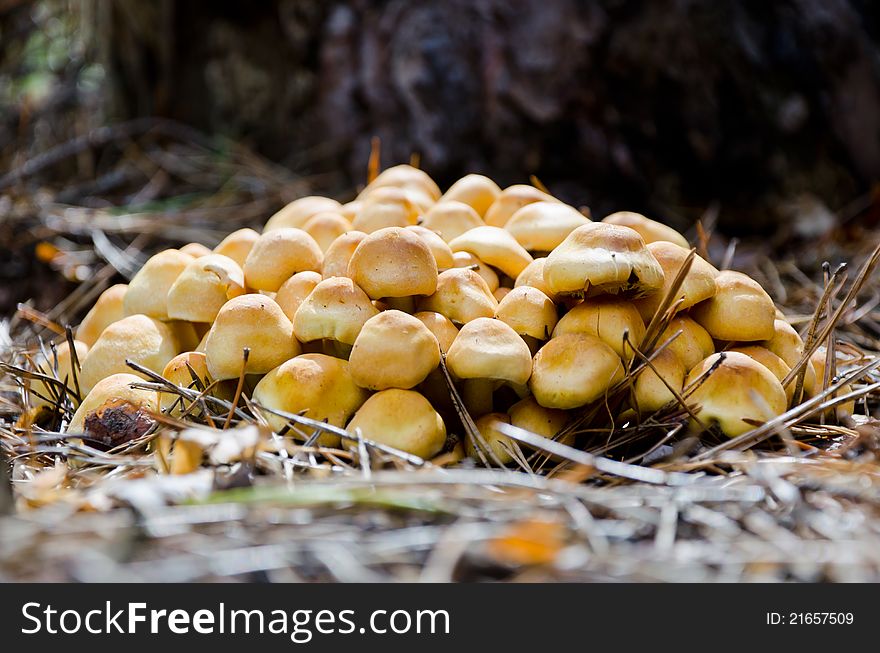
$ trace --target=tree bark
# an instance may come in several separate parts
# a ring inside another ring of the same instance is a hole
[[[121,118],[155,113],[245,140],[270,156],[306,172],[335,172],[322,180],[340,189],[363,183],[371,136],[381,136],[383,165],[409,160],[413,152],[442,185],[471,170],[490,174],[504,184],[526,181],[532,173],[566,201],[590,205],[598,216],[622,208],[646,211],[681,226],[714,202],[720,207],[721,224],[731,231],[772,230],[794,202],[813,201],[836,208],[865,192],[880,176],[880,8],[864,0],[783,0],[776,2],[673,0],[650,2],[551,0],[276,0],[261,3],[118,0],[99,4],[106,66],[113,82],[114,109]]]

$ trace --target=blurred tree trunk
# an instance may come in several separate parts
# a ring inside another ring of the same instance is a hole
[[[728,228],[746,230],[773,227],[798,201],[840,207],[880,178],[880,8],[866,0],[782,0],[774,3],[695,0],[644,2],[613,0],[275,0],[258,3],[118,0],[99,4],[99,40],[113,87],[113,107],[120,118],[157,113],[245,140],[267,154],[303,170],[339,173],[326,180],[343,188],[362,182],[371,135],[382,137],[384,165],[405,160],[418,151],[423,166],[443,183],[467,171],[488,172],[504,183],[522,181],[533,173],[566,200],[591,204],[598,215],[624,206],[685,221],[715,201]]]

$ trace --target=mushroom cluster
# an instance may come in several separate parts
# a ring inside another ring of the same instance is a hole
[[[129,282],[105,290],[74,332],[78,376],[71,373],[73,359],[66,343],[56,348],[59,379],[76,378],[83,399],[67,429],[96,436],[110,419],[138,431],[142,422],[125,418],[139,408],[187,417],[179,396],[131,386],[148,369],[176,385],[209,392],[228,401],[242,393],[275,431],[327,446],[354,446],[331,433],[290,426],[284,415],[302,415],[425,459],[438,455],[462,434],[461,402],[499,461],[510,461],[516,447],[499,426],[509,424],[571,444],[565,427],[577,410],[603,400],[612,389],[628,391],[617,409],[639,418],[687,401],[691,424],[735,437],[811,395],[824,375],[825,356],[815,357],[803,376],[790,374],[802,359],[805,345],[758,282],[737,271],[720,271],[696,254],[679,232],[637,213],[619,212],[598,221],[533,186],[515,185],[502,190],[486,176],[467,174],[444,193],[424,171],[405,164],[384,170],[349,204],[314,195],[297,199],[270,217],[260,233],[248,228],[234,232],[212,249],[196,243],[154,254]],[[452,402],[446,378],[453,379],[457,400]],[[475,453],[470,438],[461,453]]]

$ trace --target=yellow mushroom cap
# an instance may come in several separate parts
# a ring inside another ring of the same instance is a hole
[[[326,253],[331,244],[340,236],[352,230],[352,226],[349,220],[339,213],[333,212],[322,212],[311,217],[303,226],[303,230],[313,237],[319,246],[322,252]]]
[[[360,208],[351,223],[353,229],[369,233],[388,227],[404,227],[416,224],[422,211],[421,207],[407,191],[401,188],[393,187],[382,187],[373,191],[362,199]]]
[[[370,234],[361,241],[350,258],[347,276],[351,278],[373,299],[407,297],[417,295],[431,295],[436,290],[438,273],[435,259],[430,249],[420,237],[407,229],[395,227],[389,227]]]
[[[603,219],[603,223],[625,226],[638,232],[647,244],[660,241],[669,242],[689,250],[690,246],[686,238],[674,229],[662,223],[652,220],[641,214],[627,211],[622,211],[608,215]]]
[[[342,205],[337,201],[330,198],[315,196],[306,196],[291,202],[270,217],[264,226],[263,233],[282,228],[302,228],[310,218],[319,213],[328,212],[339,212]]]
[[[624,373],[622,362],[614,350],[598,338],[590,335],[571,333],[552,338],[537,353],[534,358],[532,375],[529,385],[537,402],[546,408],[569,409],[585,405],[599,398],[614,384],[623,379]]]
[[[464,325],[447,353],[447,364],[450,371],[460,379],[488,379],[508,382],[517,385],[524,385],[529,379],[532,369],[531,355],[528,347],[521,337],[509,326],[502,321],[489,318],[477,318]]]
[[[826,347],[823,346],[818,348],[811,356],[807,374],[809,377],[809,367],[813,368],[815,380],[813,389],[807,390],[806,380],[804,386],[808,394],[819,394],[825,386],[826,361],[827,351]],[[836,415],[837,419],[844,419],[852,416],[855,409],[855,401],[851,400],[840,404],[826,411],[826,416]],[[852,385],[846,384],[833,394],[833,397],[844,395],[852,391]],[[829,381],[829,386],[834,382],[833,376]]]
[[[531,252],[540,251],[549,252],[559,245],[576,228],[591,221],[573,207],[560,202],[540,201],[528,204],[520,209],[510,217],[504,228],[511,233],[523,248]]]
[[[597,337],[608,345],[624,360],[630,360],[634,354],[631,346],[639,347],[646,333],[646,327],[633,303],[614,297],[597,297],[586,299],[572,309],[561,318],[552,334],[554,338],[571,333],[581,333]],[[624,333],[628,334],[629,345],[624,345]]]
[[[498,303],[485,281],[476,271],[465,268],[453,268],[443,272],[438,276],[436,292],[429,296],[420,300],[418,308],[423,311],[433,311],[441,314],[458,324],[464,324],[481,317],[486,318],[493,317]]]
[[[515,447],[515,442],[498,430],[498,424],[510,424],[510,417],[503,413],[488,413],[475,420],[475,424],[481,436],[501,463],[506,464],[514,460],[510,450]],[[466,442],[466,452],[469,457],[478,458],[475,444],[469,437]]]
[[[191,242],[179,248],[181,252],[197,258],[211,254],[212,250],[203,244],[195,242]]]
[[[325,279],[336,276],[344,277],[348,275],[348,267],[350,259],[357,247],[368,234],[360,231],[349,231],[349,232],[337,238],[330,246],[325,253],[322,269],[322,275]]]
[[[169,290],[167,298],[167,313],[169,318],[194,322],[212,322],[223,304],[230,299],[245,293],[243,270],[232,258],[217,254],[208,254],[191,261],[177,278]]]
[[[690,311],[691,317],[708,331],[711,336],[718,340],[743,341],[768,340],[774,336],[775,307],[771,298],[758,283],[743,273],[725,270],[716,275],[716,295],[694,306]]]
[[[709,357],[691,371],[685,381],[686,388],[707,372],[712,371],[687,398],[688,403],[695,406],[698,419],[705,424],[716,423],[724,434],[730,437],[736,437],[755,427],[744,420],[766,421],[782,414],[787,408],[786,394],[779,381],[768,368],[741,352],[720,352]]]
[[[275,295],[274,299],[288,318],[293,322],[296,311],[314,289],[322,280],[322,275],[313,271],[304,271],[294,275],[284,282]]]
[[[221,241],[214,249],[214,253],[223,255],[230,258],[243,267],[247,257],[256,242],[259,238],[259,234],[255,230],[248,228],[244,228],[233,232]]]
[[[116,284],[103,291],[81,322],[76,331],[76,338],[91,347],[106,327],[124,317],[123,300],[128,288],[127,284]]]
[[[589,223],[573,230],[561,244],[549,254],[544,265],[544,280],[552,292],[561,295],[565,294],[630,293],[637,297],[646,295],[660,289],[664,281],[663,270],[638,233],[628,228],[604,223]]]
[[[157,373],[161,372],[167,363],[181,350],[179,338],[168,324],[140,314],[128,316],[110,325],[106,328],[81,362],[80,385],[83,391],[87,392],[102,379],[114,374],[123,373],[135,374],[126,364],[126,358]]]
[[[77,388],[74,380],[73,363],[69,343],[66,339],[55,347],[55,356],[47,349],[48,358],[41,354],[37,355],[37,362],[43,373],[52,378],[56,378],[62,382],[66,382],[66,386],[73,391]],[[51,406],[55,404],[54,398],[58,395],[59,388],[53,384],[51,390],[44,382],[34,379],[31,383],[31,395],[30,402],[33,407]],[[87,344],[78,340],[73,340],[77,359],[81,363],[87,354],[89,349]]]
[[[207,367],[207,362],[205,354],[200,352],[189,351],[179,354],[169,361],[162,372],[162,376],[168,381],[180,387],[199,389],[192,376],[193,371],[203,385],[202,389],[208,387],[211,382]],[[171,392],[159,392],[159,404],[162,412],[178,416],[190,402],[186,400],[178,401],[179,396]]]
[[[658,292],[636,300],[636,305],[645,322],[649,322],[668,293],[678,273],[688,256],[690,251],[666,241],[657,241],[647,245],[648,250],[654,255],[664,272],[664,284]],[[716,291],[715,278],[718,274],[717,270],[699,255],[695,255],[690,268],[673,301],[681,300],[675,311],[685,310],[696,304],[714,296]]]
[[[674,400],[675,396],[670,389],[670,387],[677,393],[681,393],[687,371],[684,365],[673,352],[667,348],[657,353],[650,362],[653,367],[645,367],[638,375],[634,383],[634,397],[635,403],[639,410],[645,413],[653,413]]]
[[[745,345],[730,348],[724,351],[731,352],[737,352],[745,354],[754,360],[760,363],[770,370],[781,383],[789,373],[791,369],[781,358],[772,352],[765,348],[757,345]],[[794,381],[784,388],[788,403],[792,400],[796,386]]]
[[[482,217],[502,192],[499,186],[492,180],[484,175],[474,174],[468,174],[458,180],[450,186],[437,203],[458,202],[467,205],[473,209],[477,215]]]
[[[420,311],[413,314],[414,317],[422,322],[434,335],[437,340],[442,353],[446,353],[458,334],[459,330],[450,319],[439,313],[431,311]]]
[[[447,244],[436,232],[422,226],[416,225],[406,227],[406,228],[422,238],[433,254],[438,269],[447,269],[454,266],[453,252]]]
[[[499,303],[511,292],[512,288],[504,287],[500,286],[494,290],[492,294]]]
[[[427,399],[415,391],[395,388],[380,391],[370,397],[358,410],[348,425],[347,430],[352,433],[359,432],[366,439],[393,447],[397,449],[428,460],[441,451],[446,441],[446,428],[442,417],[436,412]],[[347,447],[354,450],[357,446],[357,442],[348,442]]]
[[[359,386],[373,390],[383,390],[389,388],[409,389],[420,383],[440,364],[440,348],[436,337],[420,320],[406,313],[395,310],[386,310],[367,320],[356,339],[349,359],[352,377]]]
[[[529,286],[537,289],[541,291],[551,299],[555,303],[559,303],[559,299],[556,294],[552,292],[544,280],[544,266],[546,262],[546,257],[541,257],[533,260],[516,278],[514,287]]]
[[[661,334],[657,340],[657,346],[664,344],[667,340],[680,331],[681,333],[671,341],[667,349],[675,354],[688,371],[695,367],[714,352],[715,348],[711,335],[691,318],[687,315],[679,314],[670,321],[667,327]]]
[[[154,422],[149,413],[158,411],[158,402],[156,393],[151,390],[130,388],[132,383],[139,383],[143,381],[140,377],[126,373],[119,373],[103,378],[90,390],[74,414],[65,431],[69,434],[87,434],[109,448],[144,435]],[[89,442],[92,447],[97,443]]]
[[[491,267],[487,265],[472,253],[465,251],[460,251],[453,254],[453,267],[460,268],[471,268],[481,276],[486,283],[490,291],[494,293],[498,289],[500,282],[498,275]]]
[[[274,292],[289,278],[296,273],[309,270],[320,272],[323,264],[323,253],[313,238],[303,230],[295,228],[278,228],[263,234],[256,242],[248,255],[243,268],[246,283],[250,288]]]
[[[472,253],[486,263],[498,269],[514,280],[532,260],[531,256],[516,240],[509,232],[499,227],[487,226],[482,226],[470,230],[452,240],[449,245],[454,252],[465,251]]]
[[[514,404],[507,410],[512,425],[547,438],[552,438],[566,425],[569,415],[566,411],[562,410],[544,407],[537,403],[533,396],[529,396]]]
[[[558,201],[553,197],[533,186],[521,184],[517,184],[504,189],[486,211],[484,217],[486,224],[497,227],[504,227],[511,216],[524,206],[531,203],[541,201]]]
[[[361,197],[367,197],[380,188],[392,187],[412,190],[423,194],[433,202],[438,200],[441,195],[440,189],[431,177],[421,169],[407,164],[400,164],[388,168],[379,173],[376,177],[361,193]]]
[[[348,361],[321,354],[303,354],[290,359],[268,372],[258,383],[253,392],[253,399],[257,403],[268,408],[294,414],[303,413],[305,417],[330,424],[341,428],[367,399],[368,393],[353,382]],[[283,417],[262,411],[268,423],[276,432],[282,430],[287,422]],[[325,446],[338,446],[340,437],[326,433],[319,437],[318,444]],[[307,439],[315,432],[306,426],[297,426],[294,435],[300,439]]]
[[[470,206],[461,202],[444,200],[432,206],[423,216],[421,225],[438,233],[447,243],[462,234],[474,228],[485,225],[479,214]]]
[[[755,344],[765,348],[778,356],[791,368],[798,364],[804,353],[804,343],[797,331],[786,320],[777,318],[774,322],[774,336],[767,340],[755,342]],[[814,367],[807,364],[804,381],[804,389],[807,395],[813,395],[817,378]],[[794,392],[795,383],[791,383],[786,389],[787,393]]]
[[[205,340],[205,352],[211,377],[220,380],[238,378],[242,371],[244,347],[249,349],[249,357],[244,372],[248,374],[263,374],[300,353],[300,346],[293,334],[293,326],[276,302],[267,296],[255,294],[248,294],[231,299],[221,308]]]
[[[514,331],[522,336],[530,336],[539,340],[547,340],[557,324],[557,314],[556,307],[550,299],[539,290],[528,286],[521,286],[508,292],[499,303],[494,316],[509,325]]]
[[[175,249],[168,249],[153,255],[136,274],[129,284],[123,300],[123,307],[126,315],[142,314],[151,317],[164,320],[169,318],[167,311],[167,294],[176,279],[194,258]]]
[[[367,295],[348,277],[332,277],[320,281],[300,305],[294,316],[293,323],[294,334],[300,342],[309,342],[325,339],[333,340],[349,345],[353,345],[366,322],[379,313]]]

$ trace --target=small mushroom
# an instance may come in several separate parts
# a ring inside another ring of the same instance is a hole
[[[186,388],[192,388],[200,392],[210,386],[212,381],[207,366],[207,360],[204,353],[189,351],[177,355],[166,365],[162,372],[162,377],[175,385]],[[191,401],[182,399],[174,392],[163,391],[159,393],[159,405],[163,413],[175,416],[180,416]],[[232,398],[229,393],[221,392],[216,395],[228,399]],[[195,410],[195,414],[200,414],[201,410]],[[192,378],[194,372],[196,379]]]
[[[244,274],[240,266],[231,258],[217,254],[209,254],[192,260],[175,280],[168,292],[167,301],[167,313],[169,318],[194,322],[211,323],[225,302],[246,292],[244,285]]]
[[[552,338],[534,356],[532,376],[529,385],[537,403],[545,407],[565,410],[580,407],[599,399],[613,385],[624,378],[624,369],[621,360],[611,347],[595,336],[577,333],[571,333]]]
[[[432,203],[438,200],[441,195],[440,189],[431,177],[421,169],[405,164],[401,164],[385,169],[361,192],[359,197],[366,198],[373,194],[377,189],[390,187],[410,190],[422,195]]]
[[[514,460],[512,453],[516,443],[499,430],[499,424],[511,424],[510,416],[504,413],[494,412],[482,415],[475,420],[475,425],[486,444],[501,464],[507,464]],[[477,444],[469,437],[466,442],[466,453],[470,458],[478,459]]]
[[[314,289],[322,280],[322,275],[313,271],[303,271],[292,276],[282,284],[276,293],[274,299],[288,318],[293,322],[296,311]]]
[[[358,410],[347,426],[348,432],[359,433],[366,439],[395,448],[424,459],[432,458],[442,450],[446,440],[446,428],[442,417],[435,411],[430,402],[416,391],[393,388],[380,391],[370,397]],[[349,442],[345,445],[351,450],[357,450],[357,442]]]
[[[524,206],[531,203],[541,201],[559,201],[550,195],[531,185],[517,184],[504,189],[486,211],[484,215],[485,224],[497,227],[504,227],[511,216]]]
[[[502,193],[500,187],[492,180],[484,175],[474,174],[468,174],[453,183],[441,197],[437,204],[453,202],[462,203],[472,208],[478,216],[482,217]]]
[[[108,326],[81,361],[80,386],[84,392],[88,392],[102,379],[114,374],[123,373],[133,373],[126,363],[126,358],[157,373],[161,372],[165,366],[182,349],[179,337],[169,325],[144,315],[137,314],[126,317]]]
[[[440,360],[440,348],[436,337],[420,320],[406,313],[395,310],[387,310],[376,315],[365,322],[354,343],[350,357],[351,373],[355,382],[362,387],[372,390],[384,390],[390,388],[411,389],[426,379],[429,373],[438,367]]]
[[[417,307],[421,311],[432,311],[442,314],[456,324],[465,324],[478,318],[490,318],[494,316],[498,303],[485,281],[476,271],[465,268],[452,268],[441,273],[438,277],[436,291],[431,295],[420,300]]]
[[[317,214],[325,212],[339,212],[342,205],[337,201],[330,198],[315,196],[306,196],[292,201],[269,218],[263,229],[264,234],[276,229],[287,228],[302,228],[310,218]]]
[[[814,370],[815,376],[815,383],[814,394],[818,395],[826,387],[825,382],[827,349],[823,346],[818,348],[811,356],[810,363]],[[825,418],[831,418],[835,417],[839,420],[843,420],[852,416],[855,410],[855,401],[851,400],[846,402],[838,404],[834,407],[829,409],[825,412]],[[846,384],[836,392],[828,396],[835,398],[839,396],[844,395],[852,391],[852,385]],[[834,376],[828,381],[830,386],[834,381]]]
[[[93,345],[105,328],[111,324],[125,317],[123,305],[124,297],[128,288],[127,284],[116,284],[103,291],[92,307],[85,316],[76,330],[76,338],[89,346]]]
[[[679,314],[670,321],[665,329],[657,339],[657,346],[662,345],[676,334],[678,334],[669,344],[667,349],[676,355],[688,372],[692,369],[715,351],[714,342],[708,332],[687,315]]]
[[[466,405],[472,416],[477,417],[493,411],[492,395],[497,386],[506,383],[521,391],[529,379],[532,369],[531,355],[528,347],[521,337],[509,326],[502,321],[490,318],[477,318],[464,325],[448,351],[446,361],[450,372],[462,382],[462,394]]]
[[[506,293],[497,306],[494,317],[504,322],[523,338],[532,353],[536,352],[541,342],[547,340],[557,324],[557,312],[556,307],[550,299],[539,290],[526,286],[521,286]]]
[[[244,228],[233,232],[221,241],[214,249],[214,253],[223,255],[228,257],[235,261],[239,266],[243,267],[247,257],[256,242],[259,238],[259,234],[255,230],[248,228]]]
[[[648,249],[659,263],[664,273],[664,283],[659,291],[638,299],[634,302],[646,324],[651,320],[669,291],[678,273],[690,252],[668,241],[658,241],[646,245]],[[673,307],[676,312],[684,310],[714,296],[716,292],[715,278],[718,274],[717,270],[699,255],[695,255],[689,270],[673,300]]]
[[[350,259],[359,244],[366,238],[367,234],[360,231],[349,231],[349,232],[337,238],[325,252],[322,268],[322,275],[325,279],[336,276],[344,277],[348,275],[348,267]]]
[[[431,311],[420,311],[413,314],[414,317],[422,322],[434,335],[437,339],[441,352],[446,353],[458,334],[459,330],[450,319],[439,313]]]
[[[353,229],[351,222],[339,213],[333,212],[322,212],[311,217],[303,226],[303,230],[314,238],[324,254],[328,249],[337,238]]]
[[[460,235],[474,228],[485,225],[479,214],[470,206],[461,202],[444,200],[431,207],[422,217],[421,225],[440,234],[444,241],[448,243]]]
[[[628,294],[639,297],[658,291],[662,287],[664,280],[663,270],[638,233],[628,228],[604,223],[590,223],[577,228],[557,247],[549,254],[544,265],[544,281],[553,293],[560,295]]]
[[[486,283],[490,291],[494,293],[500,285],[500,281],[498,275],[493,268],[487,265],[472,253],[465,251],[458,251],[453,254],[453,267],[460,268],[471,268],[481,276]]]
[[[640,234],[647,244],[662,241],[673,243],[685,249],[691,249],[686,238],[674,229],[664,224],[648,218],[641,214],[627,211],[620,211],[607,216],[601,221],[605,223],[627,227],[636,231]]]
[[[165,320],[170,319],[167,310],[167,294],[177,278],[194,258],[175,249],[168,249],[151,256],[144,265],[131,280],[123,300],[123,308],[126,315],[142,314],[158,319]]]
[[[320,281],[302,302],[294,315],[293,324],[294,333],[298,340],[304,343],[322,341],[326,347],[324,353],[347,358],[363,327],[369,319],[379,314],[367,295],[348,277],[332,277]]]
[[[560,202],[540,201],[528,204],[520,209],[510,217],[504,228],[511,233],[523,248],[530,252],[550,252],[561,243],[576,228],[591,221],[573,207]]]
[[[790,372],[791,368],[777,355],[765,348],[757,345],[745,345],[726,349],[725,352],[737,352],[745,354],[754,360],[760,363],[770,370],[781,383]],[[790,404],[792,400],[796,386],[793,382],[784,387],[787,400]]]
[[[554,293],[550,289],[544,280],[544,266],[546,262],[546,257],[540,257],[534,259],[515,279],[514,287],[529,286],[537,289],[541,291],[551,299],[555,304],[561,303],[561,299]]]
[[[293,334],[293,325],[275,301],[267,296],[255,294],[247,294],[229,300],[220,310],[206,338],[204,347],[211,378],[221,380],[238,378],[242,374],[264,374],[300,352],[300,346]],[[245,348],[249,350],[247,362],[243,369]]]
[[[318,353],[300,355],[290,359],[268,372],[257,384],[253,392],[253,400],[258,404],[267,408],[293,414],[299,414],[317,421],[324,421],[341,429],[367,399],[368,393],[353,382],[348,361]],[[289,420],[266,411],[261,411],[269,424],[277,432],[282,431]],[[341,438],[331,433],[322,433],[316,442],[322,446],[337,447]],[[295,424],[294,437],[301,440],[307,440],[315,433],[313,428]]]
[[[74,377],[73,360],[70,349],[69,341],[64,340],[55,347],[55,353],[47,352],[48,358],[41,353],[37,357],[37,363],[42,373],[63,383],[72,391],[76,391],[76,385]],[[53,384],[52,387],[40,380],[32,380],[30,387],[30,402],[33,408],[48,407],[55,405],[55,397],[59,395],[60,388]],[[80,340],[73,340],[77,360],[81,362],[87,355],[90,346]],[[80,373],[77,371],[77,380]]]
[[[601,296],[587,299],[575,306],[559,320],[552,334],[554,338],[571,333],[581,333],[597,337],[611,347],[619,357],[625,361],[631,360],[634,355],[633,347],[640,347],[647,328],[633,303],[613,296]],[[624,334],[627,334],[628,345],[624,340]]]
[[[758,283],[743,273],[728,270],[724,270],[715,277],[716,292],[714,296],[694,306],[690,311],[691,317],[705,329],[715,340],[730,341],[758,341],[773,338],[776,310],[771,298]]]
[[[66,429],[66,433],[87,435],[89,446],[103,450],[110,449],[145,435],[154,423],[151,413],[158,412],[158,401],[156,393],[150,390],[132,388],[130,384],[143,382],[140,377],[126,373],[117,373],[102,379],[90,390],[74,414]]]
[[[487,226],[482,226],[470,230],[452,240],[449,245],[454,252],[465,251],[470,252],[486,263],[496,268],[512,279],[516,278],[529,263],[533,260],[531,256],[514,238],[509,232],[499,227]]]
[[[685,389],[695,383],[695,389],[687,398],[688,403],[694,406],[697,418],[705,425],[716,423],[721,432],[731,438],[736,437],[753,429],[754,425],[745,420],[766,421],[784,413],[787,406],[785,391],[779,381],[769,369],[743,353],[737,352],[721,352],[712,355],[690,371],[685,381]]]
[[[179,248],[181,252],[197,258],[211,254],[212,250],[203,244],[195,242],[191,242]]]
[[[508,410],[511,425],[518,427],[549,439],[553,438],[561,431],[568,421],[569,415],[568,411],[544,407],[537,403],[533,396],[529,396],[512,405]],[[574,438],[574,434],[570,434],[559,441],[565,444],[572,445]]]
[[[675,354],[667,348],[657,353],[651,361],[651,367],[647,367],[640,372],[634,381],[633,397],[635,405],[641,413],[652,413],[677,400],[672,390],[680,395],[687,372],[684,365]]]
[[[417,224],[418,218],[422,211],[422,207],[414,201],[413,196],[404,189],[390,186],[376,189],[362,200],[360,209],[352,221],[352,228],[369,234],[388,227],[404,227]]]
[[[397,227],[389,227],[370,234],[357,246],[349,261],[348,276],[374,300],[386,299],[395,308],[411,308],[409,299],[417,295],[432,295],[437,288],[438,274],[436,262],[430,249],[420,237],[409,230]]]
[[[447,244],[436,232],[422,226],[416,225],[405,227],[414,233],[422,239],[432,252],[438,269],[447,269],[454,266],[453,252]]]
[[[309,270],[320,272],[323,264],[323,253],[313,238],[303,230],[295,228],[278,228],[265,233],[257,240],[247,257],[243,269],[246,283],[248,287],[258,290],[275,292],[289,278],[296,273]]]

